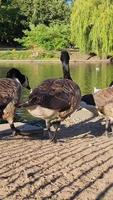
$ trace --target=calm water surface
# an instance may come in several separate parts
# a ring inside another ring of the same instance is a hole
[[[99,88],[104,88],[109,85],[109,84],[113,79],[113,64],[105,64],[100,63],[96,64],[72,63],[70,63],[70,69],[73,80],[77,83],[78,83],[81,89],[82,94],[93,92],[94,87]],[[59,63],[39,63],[34,62],[30,63],[0,63],[0,78],[6,77],[6,73],[10,68],[14,67],[19,69],[20,71],[28,76],[30,84],[31,87],[34,88],[44,80],[51,77],[55,78],[62,77],[62,71],[61,64]],[[17,119],[23,121],[27,120],[28,121],[32,119],[32,117],[24,110],[18,110],[17,113]],[[24,100],[28,98],[29,93],[30,92],[25,89],[24,88],[22,99]]]

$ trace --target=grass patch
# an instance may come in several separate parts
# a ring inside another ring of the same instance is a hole
[[[13,49],[13,50],[0,51],[0,60],[34,60],[45,59],[43,60],[48,59],[55,59],[59,58],[59,53],[57,52],[52,52],[54,51],[48,52],[40,52],[29,50],[17,50]]]

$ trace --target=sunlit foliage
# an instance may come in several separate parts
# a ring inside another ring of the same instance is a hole
[[[70,30],[68,25],[62,24],[63,25],[57,24],[53,24],[50,26],[49,27],[43,24],[41,24],[37,26],[31,25],[30,28],[32,30],[27,30],[24,32],[25,36],[21,39],[18,39],[18,43],[19,42],[24,46],[29,48],[33,48],[35,47],[44,49],[49,50],[60,50],[60,49],[68,47],[70,39]]]
[[[29,24],[33,24],[36,26],[40,24],[45,24],[46,26],[50,26],[50,24],[57,23],[69,24],[70,14],[71,7],[65,2],[65,0],[15,0],[0,0],[0,43],[2,44],[6,44],[10,45],[14,44],[14,38],[20,37],[20,39],[23,35],[23,30],[29,29]]]
[[[71,38],[74,43],[74,44],[78,46],[81,52],[93,52],[101,56],[113,55],[113,0],[86,0],[88,1],[80,0],[76,0],[73,7],[72,11],[71,20]]]

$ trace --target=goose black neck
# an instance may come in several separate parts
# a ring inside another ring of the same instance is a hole
[[[62,50],[61,53],[60,59],[62,63],[63,71],[63,78],[72,80],[70,73],[69,64],[70,57],[68,51],[64,50]]]
[[[69,79],[72,80],[70,73],[69,64],[63,63],[63,76],[65,79]]]

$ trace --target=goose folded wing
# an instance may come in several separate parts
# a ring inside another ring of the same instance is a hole
[[[5,108],[11,101],[12,100],[11,97],[6,96],[5,98],[4,98],[0,96],[0,118],[2,116],[3,112],[3,111]]]
[[[60,80],[53,80],[45,81],[37,88],[35,88],[29,97],[28,104],[28,106],[37,105],[39,105],[46,108],[54,109],[59,111],[63,111],[69,109],[70,107],[70,97],[71,92],[66,86],[63,80],[62,79]]]
[[[113,102],[113,87],[109,87],[104,89],[103,89],[93,94],[95,101],[97,107],[102,107],[111,102]]]
[[[13,100],[15,103],[15,105],[18,101],[19,97],[18,93],[19,89],[18,83],[15,83],[17,82],[11,79],[9,79],[3,78],[5,79],[0,79],[0,103],[1,107],[2,105],[4,106],[8,104],[9,102]]]

